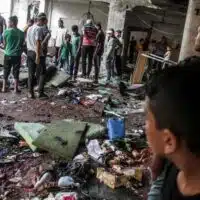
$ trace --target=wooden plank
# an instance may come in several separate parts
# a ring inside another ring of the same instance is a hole
[[[144,53],[146,54],[149,52],[145,51],[147,52],[140,52],[137,59],[136,68],[134,71],[131,80],[132,78],[131,83],[134,84],[140,84],[142,80],[145,70],[145,66],[147,62],[148,58],[147,58],[141,55]]]

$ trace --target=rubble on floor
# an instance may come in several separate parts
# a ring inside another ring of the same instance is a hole
[[[100,85],[94,85],[92,81],[80,78],[75,82],[69,81],[66,75],[52,67],[51,71],[53,75],[51,80],[47,80],[46,91],[50,97],[47,101],[33,100],[26,99],[26,91],[22,90],[22,94],[15,97],[12,93],[4,94],[0,94],[1,101],[0,114],[0,185],[1,183],[0,194],[2,199],[35,199],[61,200],[68,199],[72,200],[83,199],[109,199],[113,200],[124,199],[142,199],[144,190],[147,186],[145,181],[148,170],[148,165],[151,159],[151,152],[146,143],[144,127],[144,113],[142,97],[143,93],[143,87],[137,87],[131,88],[126,85],[119,85],[119,80],[114,81],[109,86],[100,81]]]

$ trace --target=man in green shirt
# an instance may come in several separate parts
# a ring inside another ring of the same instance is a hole
[[[23,48],[24,40],[24,33],[20,30],[17,28],[18,20],[17,16],[13,16],[9,18],[9,28],[6,30],[5,31],[3,35],[5,51],[4,66],[4,76],[2,92],[6,92],[8,79],[12,68],[14,79],[14,89],[15,93],[18,93],[19,91],[18,85],[19,81],[19,76],[21,61],[21,56]]]
[[[62,70],[68,74],[70,74],[70,68],[72,56],[72,44],[70,43],[71,41],[71,35],[67,34],[66,33],[65,38],[63,42],[59,51],[59,56],[60,66],[61,70]]]

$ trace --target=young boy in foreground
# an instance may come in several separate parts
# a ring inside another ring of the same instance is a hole
[[[163,70],[160,74],[156,76],[148,83],[146,93],[147,91],[146,109],[147,113],[146,126],[147,139],[152,150],[155,155],[166,158],[168,162],[166,166],[166,172],[163,180],[163,184],[160,197],[161,200],[195,200],[200,199],[200,133],[199,135],[200,128],[199,123],[200,103],[200,97],[198,93],[199,89],[200,65],[200,58],[196,57],[191,57],[178,64],[178,65],[168,69]]]

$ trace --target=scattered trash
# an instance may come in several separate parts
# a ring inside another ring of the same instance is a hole
[[[52,174],[49,172],[47,172],[43,174],[39,181],[38,180],[34,186],[34,190],[35,190],[39,189],[42,185],[48,182],[52,179]]]
[[[37,150],[37,147],[32,144],[32,143],[40,134],[40,132],[45,126],[41,124],[35,123],[20,123],[16,122],[14,126],[16,131],[24,138],[26,142],[34,152],[35,151]]]
[[[124,175],[117,175],[114,173],[109,172],[107,171],[103,168],[97,168],[97,179],[98,179],[103,183],[109,187],[113,189],[120,188],[118,187],[126,186],[126,185],[128,182],[128,177]]]
[[[71,192],[72,193],[62,192],[60,193],[58,193],[55,198],[55,200],[77,200],[78,198],[78,197],[77,193]]]
[[[74,187],[72,186],[77,187],[81,186],[80,185],[79,183],[75,183],[73,178],[68,176],[64,176],[66,177],[61,177],[58,182],[58,187],[64,188],[67,187],[71,187],[69,186]]]
[[[91,100],[97,101],[97,100],[102,98],[104,96],[97,94],[92,94],[85,97]]]
[[[95,161],[102,163],[103,161],[102,156],[104,153],[101,148],[99,144],[98,140],[91,140],[87,146],[89,156],[90,155],[94,160],[95,158]]]
[[[58,96],[65,96],[67,93],[68,92],[67,89],[60,89],[57,95]]]

